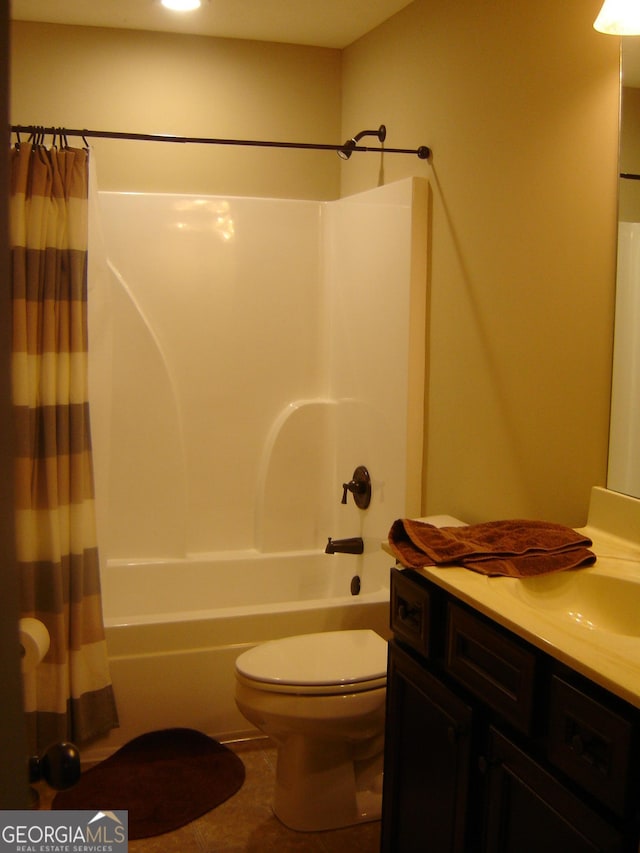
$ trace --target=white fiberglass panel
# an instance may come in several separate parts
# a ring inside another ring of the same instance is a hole
[[[420,515],[425,374],[427,288],[426,271],[427,252],[426,183],[418,179],[408,179],[327,205],[325,225],[325,254],[330,291],[329,304],[328,356],[331,386],[330,396],[337,401],[336,460],[338,479],[352,476],[354,464],[366,464],[372,478],[372,502],[365,514],[355,507],[351,498],[340,517],[339,536],[353,535],[361,525],[366,537],[385,539],[392,520],[406,514]]]
[[[318,352],[318,203],[146,194],[100,193],[100,206],[106,251],[115,274],[112,393],[109,479],[106,485],[109,505],[107,550],[110,558],[166,555],[152,532],[184,526],[180,550],[201,552],[253,546],[256,479],[265,435],[274,419],[290,400],[317,394],[320,375]],[[177,480],[171,473],[177,465],[184,472],[183,506],[174,517],[162,493],[176,488]],[[166,434],[166,421],[176,420],[176,429]],[[142,358],[144,374],[136,366]]]
[[[395,517],[419,513],[426,312],[426,182],[410,179],[335,202],[116,193],[99,193],[99,230],[93,221],[93,246],[100,228],[104,237],[103,275],[90,276],[91,392],[99,533],[103,561],[166,558],[250,549],[266,552],[318,549],[331,538],[363,536],[366,554],[326,557],[349,565],[360,576],[366,561],[387,561],[379,547]],[[373,492],[369,510],[341,504],[342,485],[360,464],[370,468]]]

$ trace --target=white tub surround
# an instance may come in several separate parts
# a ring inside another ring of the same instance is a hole
[[[189,554],[255,550],[264,553],[324,548],[328,537],[363,536],[366,554],[378,551],[391,516],[419,512],[421,492],[427,301],[427,183],[416,177],[333,202],[152,194],[99,193],[100,211],[93,219],[90,282],[90,382],[99,541],[103,562],[182,558]],[[372,478],[372,502],[366,511],[340,503],[342,486],[358,465],[366,465]]]

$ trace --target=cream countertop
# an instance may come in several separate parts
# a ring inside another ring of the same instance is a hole
[[[425,567],[415,571],[529,642],[640,709],[640,500],[594,486],[592,490],[587,526],[579,530],[591,538],[597,559],[593,566],[524,580],[504,577],[489,577],[461,567]],[[434,516],[424,520],[443,526],[455,522],[449,516]]]

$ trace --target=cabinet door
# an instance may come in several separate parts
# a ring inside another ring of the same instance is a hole
[[[492,728],[488,753],[488,801],[486,850],[491,853],[578,853],[619,853],[623,848],[620,835],[582,802],[565,789],[561,784],[512,743]]]
[[[431,675],[393,641],[390,646],[387,705],[382,840],[382,853],[461,853],[470,849],[465,843],[466,809],[468,790],[471,730],[471,709]]]

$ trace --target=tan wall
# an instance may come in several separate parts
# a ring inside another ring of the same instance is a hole
[[[37,124],[102,130],[243,139],[278,140],[334,144],[340,141],[340,52],[336,50],[169,34],[16,22],[12,28],[11,121],[15,124]],[[101,190],[153,191],[332,199],[339,196],[339,161],[336,153],[101,140],[94,141]]]
[[[410,158],[386,156],[383,175],[386,182],[412,174],[427,174],[432,192],[430,279],[431,307],[429,366],[430,376],[424,511],[453,513],[471,521],[514,516],[544,517],[576,525],[585,521],[590,486],[605,483],[608,428],[615,249],[619,40],[596,33],[591,27],[601,0],[539,0],[418,0],[345,51],[343,63],[343,128],[388,125],[388,145],[406,147],[427,143],[434,151],[432,167]],[[377,179],[370,164],[361,159],[343,166],[343,194],[361,190]]]
[[[14,30],[11,120],[158,132],[336,142],[366,127],[388,126],[388,146],[411,147],[426,143],[435,149],[432,165],[409,156],[361,154],[339,167],[333,154],[205,149],[133,143],[99,143],[99,181],[103,188],[335,198],[411,175],[426,175],[431,183],[429,400],[424,511],[454,513],[471,521],[518,515],[543,517],[578,525],[585,520],[590,485],[606,482],[616,220],[618,41],[591,29],[600,0],[491,0],[416,0],[409,7],[343,52],[191,37],[18,24]]]

